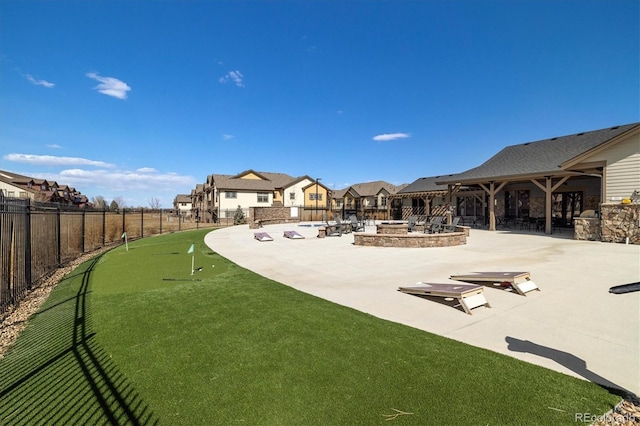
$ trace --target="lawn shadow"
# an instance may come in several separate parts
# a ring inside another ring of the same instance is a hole
[[[515,352],[529,353],[552,360],[565,367],[587,380],[596,384],[604,388],[611,393],[630,400],[638,400],[638,396],[628,390],[588,369],[585,360],[567,352],[534,343],[526,340],[522,340],[509,336],[504,339],[508,345],[508,349]]]
[[[158,420],[110,358],[109,354],[101,348],[91,328],[88,290],[91,274],[101,255],[93,259],[83,273],[75,275],[77,283],[67,291],[53,292],[50,297],[54,299],[27,327],[14,346],[0,362],[0,424],[129,424],[138,425],[157,424]],[[76,293],[70,298],[70,292]]]

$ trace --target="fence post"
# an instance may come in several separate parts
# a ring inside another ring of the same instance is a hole
[[[140,232],[141,232],[140,238],[142,238],[144,234],[144,208],[141,207],[141,228]]]
[[[103,209],[102,222],[102,246],[104,247],[106,244],[106,209]]]
[[[57,264],[59,267],[62,263],[61,258],[61,212],[59,206],[56,210],[56,223],[57,245]]]
[[[162,234],[162,209],[160,209],[159,212],[159,216],[160,226],[159,233]]]
[[[86,211],[83,207],[82,213],[82,217],[81,236],[81,253],[85,253],[85,242],[86,226],[85,221],[86,223]]]
[[[32,286],[31,255],[32,257],[31,250],[31,200],[29,199],[26,206],[26,217],[25,248],[25,280],[27,284],[27,288],[31,290]]]

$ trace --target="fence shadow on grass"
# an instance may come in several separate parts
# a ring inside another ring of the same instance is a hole
[[[158,420],[125,377],[98,343],[91,329],[88,289],[91,274],[100,257],[96,256],[82,273],[66,277],[51,295],[45,307],[35,316],[14,346],[0,362],[0,424],[123,424],[142,425],[157,424]]]

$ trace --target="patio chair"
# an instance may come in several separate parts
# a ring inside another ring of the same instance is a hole
[[[410,216],[408,219],[408,232],[412,232],[415,230],[417,223],[417,217],[415,216]]]
[[[343,233],[343,225],[339,222],[331,223],[325,219],[324,224],[326,235],[327,236],[337,236],[341,237]]]
[[[341,227],[342,233],[350,233],[351,231],[351,222],[342,221],[339,215],[334,215],[334,220],[336,223],[336,225]]]
[[[365,225],[364,221],[360,220],[357,219],[357,216],[352,214],[351,216],[350,214],[351,229],[353,232],[364,231],[365,229]]]
[[[441,232],[445,233],[449,233],[454,232],[459,223],[460,219],[459,217],[455,217],[450,224],[446,224],[442,226]]]
[[[483,292],[484,288],[480,285],[475,285],[463,283],[445,284],[439,284],[418,282],[419,287],[400,287],[398,290],[404,293],[420,296],[440,297],[447,301],[455,299],[458,301],[458,306],[462,307],[465,313],[472,315],[471,309],[481,306],[491,307],[489,303],[484,296]]]
[[[424,228],[424,233],[437,233],[441,231],[442,227],[442,223],[444,218],[441,216],[434,216],[429,223],[425,223]]]

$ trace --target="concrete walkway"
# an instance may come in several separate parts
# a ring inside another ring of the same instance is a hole
[[[609,287],[640,281],[640,246],[572,240],[571,229],[552,236],[531,232],[496,232],[472,229],[467,245],[441,248],[391,248],[354,246],[352,234],[319,239],[317,227],[312,224],[267,225],[258,231],[270,233],[274,241],[263,242],[256,241],[247,225],[216,230],[206,235],[205,242],[211,249],[240,266],[299,290],[372,315],[511,356],[558,371],[609,386],[615,386],[640,395],[640,292],[615,295],[608,293]],[[484,293],[493,308],[478,307],[469,316],[459,308],[399,292],[397,287],[414,285],[417,281],[451,283],[449,275],[476,271],[527,271],[541,290],[528,293],[526,297],[488,285]],[[295,230],[306,238],[293,240],[282,237],[285,230]],[[369,226],[366,231],[375,233],[375,227]]]

